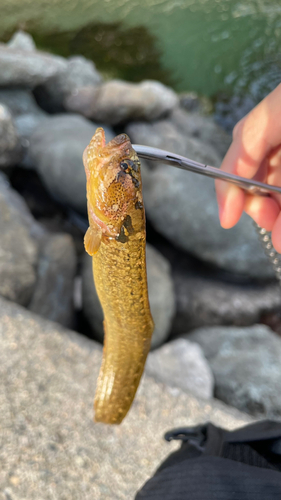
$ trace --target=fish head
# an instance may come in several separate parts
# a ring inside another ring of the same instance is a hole
[[[89,145],[84,152],[83,158],[87,180],[87,195],[89,222],[98,225],[107,236],[112,236],[116,237],[120,232],[122,225],[132,214],[137,208],[143,206],[142,198],[141,183],[140,163],[136,153],[132,147],[129,137],[125,134],[121,134],[116,137],[106,144],[105,135],[103,128],[98,128]]]

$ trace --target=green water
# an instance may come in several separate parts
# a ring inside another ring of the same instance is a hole
[[[39,46],[66,55],[79,52],[92,57],[107,76],[121,76],[133,80],[139,80],[147,77],[156,78],[171,84],[179,91],[193,90],[211,97],[218,95],[249,95],[256,102],[279,83],[281,74],[281,0],[255,0],[249,1],[225,0],[74,0],[0,0],[1,11],[0,26],[0,36],[4,40],[17,27],[27,28],[33,32]]]

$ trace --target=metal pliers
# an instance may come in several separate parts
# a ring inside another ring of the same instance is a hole
[[[255,180],[242,177],[222,171],[218,168],[202,164],[182,156],[159,149],[147,146],[139,145],[131,145],[139,157],[151,161],[156,161],[170,165],[185,170],[232,183],[249,192],[256,195],[267,195],[272,192],[275,192],[281,194],[281,187],[266,184]]]

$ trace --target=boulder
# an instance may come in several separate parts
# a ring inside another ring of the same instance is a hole
[[[232,137],[223,130],[220,126],[216,124],[212,117],[208,116],[203,116],[198,113],[187,112],[178,107],[172,111],[172,112],[169,118],[182,135],[192,137],[212,146],[213,146],[221,159],[225,155],[231,143]]]
[[[36,46],[34,41],[31,35],[21,30],[16,31],[14,34],[7,44],[8,47],[12,49],[21,50],[31,52],[36,50]]]
[[[213,105],[212,100],[205,96],[199,96],[194,90],[189,92],[183,92],[179,94],[179,103],[181,108],[189,112],[195,113],[199,113],[205,116],[213,112]]]
[[[31,500],[49,498],[94,500],[132,499],[138,490],[164,458],[178,447],[176,441],[168,444],[163,440],[163,434],[175,426],[193,426],[210,421],[219,426],[229,429],[234,429],[251,422],[251,418],[214,400],[202,401],[194,396],[166,386],[145,375],[129,414],[120,426],[109,426],[93,423],[93,399],[101,358],[100,347],[94,342],[87,341],[84,337],[45,320],[20,307],[0,299],[0,365],[1,379],[0,402],[0,420],[1,432],[4,437],[4,446],[0,446],[1,488],[7,498],[25,498]]]
[[[13,166],[19,162],[22,156],[22,149],[19,137],[11,114],[6,106],[0,104],[0,168],[4,168],[8,167]]]
[[[1,69],[0,76],[0,87],[21,87],[33,89],[37,85],[41,84],[61,72],[65,72],[67,68],[67,63],[64,58],[39,51],[30,51],[23,48],[17,48],[9,47],[8,45],[0,44],[0,65]]]
[[[208,327],[195,330],[187,336],[188,340],[198,343],[202,348],[215,377],[215,396],[230,405],[259,417],[276,419],[281,420],[281,397],[280,393],[281,377],[280,365],[281,361],[281,339],[265,325],[255,325],[250,327],[241,328],[237,327]]]
[[[0,91],[0,103],[8,107],[11,113],[14,118],[21,115],[30,114],[35,114],[33,115],[42,114],[46,114],[38,106],[31,91],[27,89],[22,88],[18,88],[12,89],[2,88]]]
[[[30,158],[29,152],[30,138],[36,128],[41,126],[42,121],[48,118],[48,115],[40,108],[38,106],[31,91],[27,89],[0,89],[0,105],[2,104],[8,107],[14,121],[14,125],[21,145],[21,149],[22,153],[20,161],[21,166],[29,168],[35,168]]]
[[[146,364],[146,373],[168,386],[173,387],[179,387],[186,392],[191,393],[200,398],[207,399],[212,399],[214,392],[214,378],[212,372],[200,346],[198,344],[191,342],[186,339],[181,338],[165,344],[158,349],[149,353]]]
[[[73,114],[62,114],[50,118],[42,122],[39,128],[35,131],[30,140],[30,157],[38,172],[44,184],[52,196],[59,202],[75,209],[82,213],[86,213],[86,179],[82,159],[83,152],[99,125],[90,122],[84,118]],[[109,128],[105,127],[106,139],[111,140],[114,136],[113,132]]]
[[[137,84],[118,80],[111,80],[98,87],[89,86],[82,88],[67,98],[65,102],[66,109],[70,111],[77,112],[91,119],[114,125],[128,121],[133,120],[143,119],[148,121],[157,119],[171,112],[174,107],[178,104],[178,97],[174,91],[159,82],[151,80],[147,80]]]
[[[155,325],[155,329],[152,338],[152,348],[158,347],[166,340],[169,334],[175,310],[175,299],[173,285],[169,263],[159,252],[148,244],[147,247],[147,270],[149,299],[151,310]],[[83,311],[94,331],[98,340],[103,342],[103,315],[100,303],[95,289],[92,272],[92,259],[86,253],[83,261],[82,280],[82,291]]]
[[[43,231],[33,218],[23,200],[17,192],[10,188],[5,176],[0,173],[0,232],[1,236],[0,241],[0,295],[13,301],[26,305],[30,299],[36,282],[36,269],[38,258],[38,241],[43,236]]]
[[[30,302],[28,308],[32,311],[47,319],[54,321],[68,327],[72,326],[73,320],[73,292],[74,278],[76,270],[76,255],[73,241],[71,236],[67,234],[58,234],[48,237],[42,241],[37,271],[37,279],[34,291]]]
[[[67,59],[67,66],[65,72],[60,72],[35,89],[35,96],[41,107],[51,113],[65,111],[65,101],[71,96],[76,96],[80,89],[88,86],[93,87],[98,85],[102,82],[102,78],[100,74],[97,70],[93,62],[88,60],[82,56],[74,56]]]
[[[248,326],[260,322],[262,316],[281,310],[281,301],[280,286],[277,281],[264,282],[248,281],[229,281],[228,277],[217,271],[203,268],[187,256],[176,259],[178,254],[174,251],[176,263],[173,267],[172,273],[176,296],[176,313],[173,325],[173,334],[181,334],[195,328],[203,326],[222,325]]]
[[[219,222],[217,204],[213,180],[199,175],[172,167],[159,164],[153,164],[153,168],[144,176],[144,198],[147,216],[155,228],[175,245],[189,252],[200,259],[223,269],[250,277],[266,278],[275,276],[272,268],[268,261],[260,244],[251,219],[245,213],[238,224],[233,228],[229,230],[222,229]],[[150,124],[142,122],[130,124],[126,130],[133,143],[148,145],[183,155],[202,163],[219,167],[222,156],[212,145],[181,132],[171,120],[161,120]]]

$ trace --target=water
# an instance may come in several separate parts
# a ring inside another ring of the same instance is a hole
[[[0,38],[5,39],[18,26],[32,31],[40,47],[65,55],[79,52],[91,57],[107,77],[121,77],[137,81],[146,78],[157,78],[171,85],[178,91],[194,90],[213,99],[219,116],[228,115],[230,107],[237,120],[241,107],[247,110],[279,83],[281,79],[281,0],[254,0],[250,1],[226,0],[47,0],[1,0]]]

